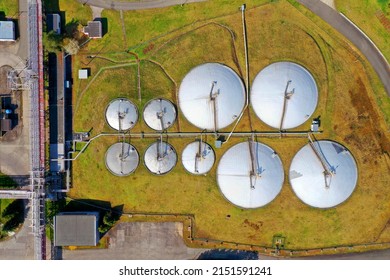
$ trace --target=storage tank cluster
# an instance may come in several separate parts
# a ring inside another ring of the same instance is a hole
[[[309,135],[309,142],[297,152],[290,165],[288,176],[290,184],[297,197],[309,206],[320,208],[330,208],[338,205],[350,197],[356,186],[358,173],[356,163],[351,153],[340,144],[332,141],[312,141]],[[222,194],[229,202],[241,208],[248,209],[263,207],[275,199],[282,189],[285,176],[282,162],[278,154],[271,147],[256,141],[251,140],[231,146],[222,156],[216,169],[217,183]],[[318,92],[316,82],[308,70],[294,62],[278,62],[269,65],[259,72],[253,82],[250,95],[251,105],[256,115],[266,124],[281,131],[297,127],[306,122],[315,111],[318,100]],[[230,67],[217,63],[206,63],[193,68],[183,79],[178,92],[178,105],[185,118],[192,124],[200,129],[216,132],[234,123],[243,111],[246,101],[245,87],[241,79]],[[199,139],[188,144],[183,150],[181,160],[186,171],[194,175],[208,174],[216,161],[214,150],[209,144]],[[161,175],[169,173],[177,164],[178,156],[173,146],[160,138],[146,149],[143,157],[145,166],[152,174]],[[139,164],[139,155],[135,147],[127,143],[115,143],[106,152],[106,166],[116,176],[125,176],[133,173]],[[147,126],[157,131],[164,131],[172,127],[178,115],[174,104],[167,99],[157,98],[146,103],[143,113],[143,118]],[[109,104],[106,111],[106,121],[114,130],[125,131],[133,128],[138,119],[138,110],[132,102],[126,99],[116,99]]]

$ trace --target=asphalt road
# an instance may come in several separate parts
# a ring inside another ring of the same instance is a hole
[[[380,78],[389,96],[390,96],[390,67],[388,62],[377,48],[372,42],[361,30],[339,13],[331,8],[327,5],[319,0],[296,0],[300,3],[316,14],[338,31],[355,45],[366,57]]]
[[[120,2],[108,0],[78,0],[80,3],[107,9],[122,10],[135,10],[148,9],[159,8],[196,2],[201,2],[207,0],[141,0],[137,2]]]

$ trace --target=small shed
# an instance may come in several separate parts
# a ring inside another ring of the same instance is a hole
[[[99,214],[96,212],[66,212],[57,214],[54,219],[54,246],[96,246],[99,240],[98,225],[98,220]]]
[[[15,41],[15,25],[13,21],[0,21],[0,41]]]
[[[79,69],[78,74],[78,78],[81,79],[88,79],[89,73],[88,74],[88,69]]]
[[[1,119],[0,122],[0,128],[1,132],[7,132],[11,130],[12,128],[12,120],[10,119]]]
[[[102,23],[99,21],[89,21],[87,27],[86,25],[83,29],[83,33],[87,35],[91,38],[102,38],[103,33],[102,30]]]

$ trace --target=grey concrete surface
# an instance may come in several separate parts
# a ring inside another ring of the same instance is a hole
[[[0,172],[10,175],[28,175],[30,170],[30,143],[29,139],[30,107],[30,102],[28,92],[22,92],[22,118],[20,123],[17,128],[19,130],[17,139],[9,142],[4,141],[0,142]],[[19,37],[16,42],[6,45],[0,44],[0,67],[4,65],[8,65],[16,69],[23,69],[28,55],[27,9],[27,0],[19,0],[19,18],[18,22],[19,28]]]
[[[29,141],[30,105],[28,93],[25,91],[21,93],[22,99],[21,121],[15,129],[18,129],[18,135],[16,139],[12,141],[0,141],[0,172],[10,175],[28,175],[30,170],[30,139]],[[0,51],[0,66],[4,65],[8,65],[12,67],[23,67],[23,62],[20,57],[10,53]]]
[[[107,0],[78,0],[80,3],[88,5],[102,8],[106,9],[121,10],[137,10],[146,9],[159,8],[190,3],[208,1],[206,0],[140,0],[136,2],[122,2]]]
[[[92,13],[93,15],[93,19],[97,18],[101,18],[101,14],[104,9],[104,8],[93,6],[91,6]]]
[[[22,227],[19,232],[17,232],[14,236],[7,240],[0,242],[0,260],[34,260],[34,243],[31,227],[30,229],[31,219],[31,213],[30,208],[28,205],[26,208],[26,214],[25,221]]]
[[[19,42],[18,49],[16,54],[23,60],[25,61],[28,57],[28,13],[27,15],[28,7],[28,0],[19,0],[19,22],[18,20],[19,28]]]
[[[75,250],[62,250],[62,258],[66,260],[98,259],[111,260],[157,260],[196,259],[198,255],[205,250],[189,248],[184,244],[182,237],[183,228],[182,223],[165,222],[163,223],[135,222],[133,223],[120,223],[108,232],[110,238],[109,249]]]
[[[375,45],[361,30],[350,21],[327,5],[319,0],[296,0],[332,26],[355,45],[366,57],[380,78],[389,96],[390,96],[390,68],[389,64],[378,48]]]

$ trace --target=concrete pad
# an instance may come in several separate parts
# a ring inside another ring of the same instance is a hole
[[[326,4],[330,7],[336,10],[336,6],[335,5],[334,0],[321,0],[322,2]]]
[[[0,260],[34,260],[34,241],[32,231],[29,226],[31,221],[31,212],[27,207],[28,212],[24,223],[22,227],[11,239],[4,241],[0,241]]]
[[[92,10],[93,18],[93,19],[97,18],[101,18],[101,14],[104,9],[105,8],[102,8],[94,6],[90,6],[91,10]]]
[[[160,223],[136,222],[132,223],[121,223],[116,226],[107,233],[110,239],[110,244],[108,249],[74,250],[73,251],[67,250],[63,250],[63,259],[93,259],[120,260],[124,259],[135,260],[145,260],[152,259],[158,260],[169,259],[196,259],[199,254],[206,250],[200,249],[188,248],[184,243],[182,236],[182,229],[183,227],[181,223],[168,222]]]

